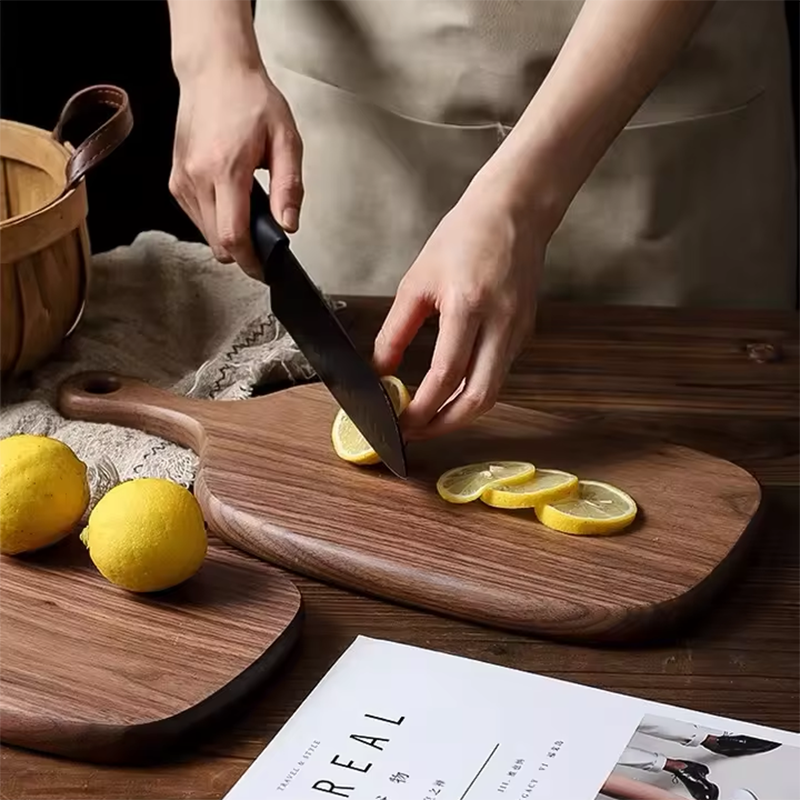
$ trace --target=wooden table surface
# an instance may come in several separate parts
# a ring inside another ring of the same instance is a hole
[[[550,307],[540,310],[536,335],[516,363],[501,399],[519,405],[621,424],[711,452],[741,464],[763,482],[768,509],[760,547],[743,579],[676,640],[640,649],[604,649],[562,645],[463,623],[369,599],[298,577],[307,612],[304,638],[278,680],[255,698],[250,711],[218,731],[197,750],[149,767],[117,768],[74,763],[8,747],[0,748],[0,795],[4,798],[95,798],[129,800],[223,797],[357,634],[405,642],[689,708],[796,731],[800,730],[798,661],[800,654],[800,583],[798,521],[798,316],[793,313],[753,312],[708,312],[666,309]],[[358,345],[367,350],[388,306],[380,300],[351,300],[343,313]],[[436,328],[423,330],[399,373],[408,383],[419,383],[428,362]]]

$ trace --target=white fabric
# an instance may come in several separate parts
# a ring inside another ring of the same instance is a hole
[[[632,747],[626,747],[618,761],[618,765],[651,772],[662,772],[666,764],[666,757],[660,754]]]
[[[708,735],[720,736],[724,735],[723,731],[703,727],[693,724],[667,718],[648,715],[637,728],[638,732],[661,739],[675,742],[688,747],[698,747]]]

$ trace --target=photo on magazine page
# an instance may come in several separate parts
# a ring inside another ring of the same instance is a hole
[[[797,800],[800,796],[800,748],[742,734],[734,729],[722,730],[704,727],[675,718],[645,715],[603,786],[596,800],[767,800]]]

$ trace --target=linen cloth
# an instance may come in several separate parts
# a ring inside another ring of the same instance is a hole
[[[64,419],[57,409],[58,386],[69,376],[87,370],[104,370],[144,380],[152,385],[194,398],[233,401],[249,397],[256,386],[312,380],[314,372],[284,328],[270,312],[269,287],[245,275],[236,265],[220,265],[205,244],[186,242],[158,230],[140,233],[132,244],[93,256],[87,305],[82,321],[60,350],[34,372],[4,385],[0,405],[0,439],[16,433],[44,434],[65,442],[90,467],[91,509],[102,494],[119,480],[160,476],[189,487],[197,473],[198,457],[189,450],[155,436],[119,426]]]

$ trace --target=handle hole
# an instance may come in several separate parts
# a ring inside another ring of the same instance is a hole
[[[120,381],[113,377],[94,377],[86,380],[83,384],[83,390],[88,394],[103,395],[112,393],[118,391],[121,387]]]

